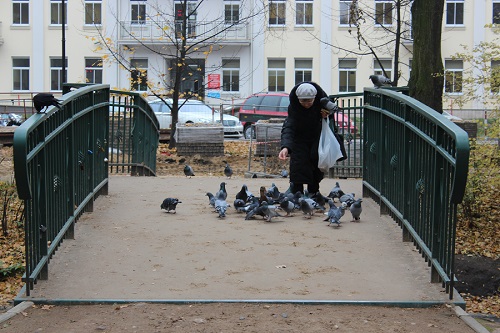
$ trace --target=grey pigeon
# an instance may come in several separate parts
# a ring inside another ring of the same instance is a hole
[[[267,189],[266,195],[276,201],[277,200],[279,199],[280,194],[279,190],[275,184],[276,183],[272,183],[271,187]]]
[[[392,81],[386,77],[382,75],[370,75],[369,78],[372,82],[373,83],[375,88],[379,88],[383,86],[392,86]]]
[[[217,196],[215,198],[215,210],[218,214],[219,218],[224,218],[226,215],[226,213],[228,205],[226,201],[225,202],[225,197],[224,192],[219,191]]]
[[[328,195],[328,197],[333,199],[335,202],[335,198],[340,198],[344,193],[340,187],[339,182],[336,182],[336,184],[332,189]]]
[[[226,163],[226,165],[224,169],[224,174],[227,178],[231,178],[233,174],[233,170],[232,169],[228,163]]]
[[[343,195],[339,198],[339,201],[342,203],[346,203],[347,207],[349,207],[354,203],[356,199],[355,198],[355,194],[353,193],[347,193]]]
[[[299,205],[300,209],[303,213],[305,218],[306,218],[310,219],[313,214],[314,216],[314,210],[304,198],[300,198],[299,201]]]
[[[250,202],[242,209],[245,213],[246,212],[245,220],[247,220],[251,218],[254,214],[255,212],[254,210],[259,207],[259,203],[258,198],[257,198],[253,196],[250,199],[249,197]]]
[[[286,212],[286,216],[291,216],[291,214],[295,209],[295,204],[285,197],[280,203],[279,205],[282,210]]]
[[[226,183],[225,182],[221,182],[219,191],[215,194],[216,199],[220,197],[224,199],[222,200],[226,200],[227,198],[227,192],[225,187]],[[222,192],[222,196],[221,194]]]
[[[359,221],[360,219],[360,215],[362,211],[362,207],[361,204],[362,200],[363,199],[359,198],[350,206],[350,211],[352,215],[353,219],[352,222]]]
[[[246,202],[248,199],[248,198],[253,196],[253,195],[248,189],[247,185],[245,184],[243,184],[241,189],[236,195],[236,199],[240,199]]]
[[[324,221],[328,221],[330,227],[332,224],[336,224],[338,228],[339,227],[341,222],[340,221],[341,217],[345,214],[346,204],[342,203],[340,207],[336,207],[332,199],[329,201],[330,207],[329,211],[324,214],[328,216],[327,217]]]
[[[271,219],[274,217],[280,217],[283,216],[279,214],[276,210],[276,206],[272,205],[269,205],[265,202],[263,202],[261,206],[261,210],[264,215],[266,222],[271,222]]]
[[[184,171],[184,173],[186,177],[190,177],[195,176],[194,172],[192,168],[192,167],[187,164],[186,164],[183,171]]]
[[[244,212],[247,205],[246,201],[245,201],[241,199],[235,199],[233,204],[236,211],[240,212]]]
[[[287,178],[288,176],[288,171],[286,169],[282,169],[280,174],[282,178]]]
[[[207,192],[206,195],[207,197],[208,195],[210,207],[211,206],[215,208],[215,199],[214,195],[210,192]]]
[[[165,210],[169,213],[171,211],[173,211],[174,215],[176,212],[176,207],[178,203],[183,203],[176,198],[166,198],[162,203],[160,207],[160,208]]]

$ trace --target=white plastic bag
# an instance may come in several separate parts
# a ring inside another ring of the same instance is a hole
[[[322,128],[319,142],[318,151],[319,160],[318,161],[318,167],[321,169],[328,169],[334,166],[337,160],[343,156],[341,151],[340,146],[334,134],[330,128],[329,123],[329,119],[327,118],[322,120]]]

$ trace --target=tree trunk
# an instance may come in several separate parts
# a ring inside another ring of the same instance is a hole
[[[409,92],[410,96],[416,99],[437,111],[442,114],[442,98],[444,83],[444,79],[443,75],[444,71],[441,53],[441,39],[442,23],[444,7],[444,0],[414,0],[411,10],[412,15],[413,47],[414,50],[411,74],[409,82]]]

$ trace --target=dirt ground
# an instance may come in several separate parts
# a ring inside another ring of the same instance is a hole
[[[44,305],[31,307],[11,319],[0,324],[0,332],[122,332],[325,332],[329,331],[342,332],[466,332],[474,332],[464,321],[459,318],[451,306],[421,309],[347,305],[330,305],[239,303],[186,304],[181,305],[136,303],[129,304],[56,306]],[[183,175],[182,168],[186,162],[192,165],[197,176],[216,176],[222,173],[222,169],[227,161],[232,167],[240,178],[248,167],[248,150],[232,149],[230,154],[221,157],[208,159],[199,157],[189,158],[174,156],[167,148],[163,147],[158,160],[158,175]],[[469,290],[482,282],[470,282],[477,272],[465,264],[478,262],[473,258],[464,256],[457,263],[457,273],[463,287]],[[492,265],[490,261],[483,264],[484,268],[489,268],[493,272],[491,285],[495,286],[494,277],[498,278],[498,263]],[[489,326],[491,330],[500,328],[499,323],[491,322],[484,326]],[[282,165],[275,163],[273,172],[278,172]],[[254,160],[255,165],[261,162]]]

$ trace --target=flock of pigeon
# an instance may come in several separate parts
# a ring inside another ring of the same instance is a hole
[[[245,220],[250,220],[260,215],[266,222],[271,222],[274,217],[292,216],[293,212],[297,211],[301,211],[304,217],[310,219],[315,213],[319,212],[327,217],[323,220],[329,222],[329,226],[335,226],[339,227],[346,210],[349,210],[352,216],[352,222],[359,222],[362,210],[361,202],[362,198],[355,198],[355,193],[344,193],[337,181],[336,184],[327,196],[324,196],[319,192],[312,194],[306,192],[308,191],[292,193],[293,184],[284,192],[280,192],[274,182],[270,187],[261,186],[259,190],[259,194],[255,195],[248,189],[247,185],[243,184],[240,191],[236,193],[233,205],[234,209],[239,213],[245,214]],[[228,202],[228,194],[226,188],[226,182],[221,182],[219,188],[215,193],[209,192],[206,193],[210,205],[221,219],[225,218],[229,207],[232,207]],[[169,212],[175,213],[177,204],[183,203],[176,198],[166,198],[161,205],[161,208]],[[184,168],[184,173],[186,177],[191,177],[195,176],[193,168],[186,164]],[[226,177],[231,178],[233,173],[232,169],[227,163],[223,171]],[[337,198],[339,202],[339,206],[335,202]],[[327,203],[329,207],[327,210],[326,205]]]

